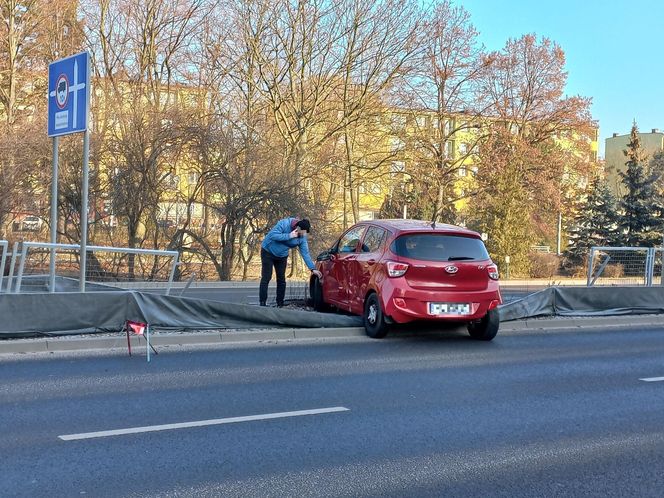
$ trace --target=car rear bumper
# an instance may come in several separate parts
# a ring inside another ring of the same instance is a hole
[[[392,285],[388,282],[383,282],[381,299],[384,313],[397,323],[405,323],[416,320],[448,321],[453,322],[476,320],[483,317],[491,309],[502,303],[498,282],[492,282],[487,289],[480,291],[431,291],[417,290],[404,286],[398,286]],[[471,307],[471,313],[466,315],[450,314],[433,315],[429,313],[429,303],[469,303]]]

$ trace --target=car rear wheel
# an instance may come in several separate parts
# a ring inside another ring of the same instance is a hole
[[[315,311],[320,312],[324,312],[329,311],[329,305],[324,301],[323,294],[322,284],[318,278],[314,278],[312,282],[311,290],[312,300],[312,304]]]
[[[372,338],[382,338],[387,335],[389,328],[381,308],[379,299],[377,294],[373,293],[368,296],[365,302],[363,314],[365,330],[368,336]]]
[[[500,321],[498,311],[496,308],[488,312],[484,317],[479,320],[468,323],[468,330],[469,334],[473,339],[486,341],[490,341],[497,335]]]

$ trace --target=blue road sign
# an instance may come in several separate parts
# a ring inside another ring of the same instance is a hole
[[[73,56],[53,62],[49,66],[48,99],[48,136],[52,137],[86,131],[88,127],[88,122],[90,98],[90,59],[88,51]]]

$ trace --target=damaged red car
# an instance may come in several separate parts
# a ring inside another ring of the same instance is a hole
[[[495,337],[499,328],[498,305],[502,303],[497,266],[492,261],[479,234],[461,227],[415,220],[374,220],[359,223],[344,232],[331,248],[317,256],[316,265],[323,275],[321,280],[313,275],[309,285],[314,307],[318,312],[333,307],[362,316],[367,335],[374,338],[385,337],[393,323],[406,323],[418,320],[445,322],[464,322],[472,338],[488,341]]]

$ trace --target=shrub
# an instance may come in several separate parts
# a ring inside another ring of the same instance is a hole
[[[550,253],[532,252],[528,255],[531,262],[531,269],[530,276],[533,278],[550,278],[558,274],[558,272],[560,265],[560,257],[555,254]]]
[[[585,264],[574,267],[570,269],[570,275],[574,278],[587,278],[588,270],[588,268],[587,263],[583,263]]]
[[[623,277],[625,273],[624,269],[624,265],[619,263],[614,264],[610,264],[605,267],[601,276],[599,277],[614,278],[618,278]]]

